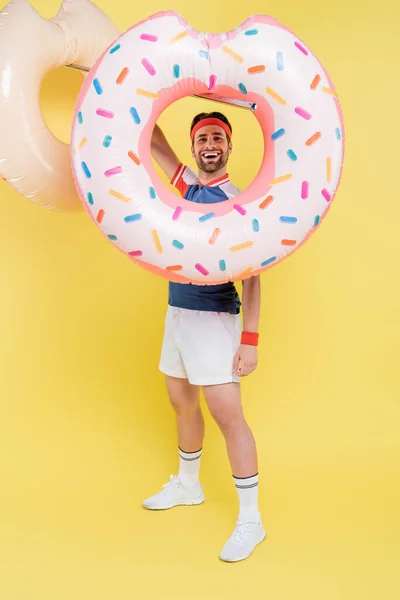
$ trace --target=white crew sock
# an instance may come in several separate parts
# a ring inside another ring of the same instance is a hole
[[[256,475],[244,478],[233,477],[239,500],[240,508],[238,520],[241,521],[253,521],[260,522],[260,514],[258,508],[258,472]]]
[[[187,487],[193,487],[199,480],[200,460],[202,452],[202,449],[194,452],[185,452],[178,446],[179,452],[179,470],[178,477],[182,484]]]

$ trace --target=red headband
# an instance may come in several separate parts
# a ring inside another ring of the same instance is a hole
[[[200,128],[210,125],[217,125],[220,127],[222,127],[230,139],[232,136],[232,132],[229,126],[221,120],[217,118],[206,118],[199,121],[193,128],[191,132],[191,139],[193,140],[196,133]]]

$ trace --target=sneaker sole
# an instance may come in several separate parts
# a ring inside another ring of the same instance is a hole
[[[146,506],[143,502],[142,506],[148,510],[167,510],[174,507],[179,506],[189,506],[198,505],[202,504],[205,500],[205,498],[199,498],[201,499],[197,499],[189,501],[183,501],[174,503],[169,505],[155,506]]]
[[[239,558],[234,559],[230,559],[222,558],[221,556],[219,557],[221,561],[231,563],[239,562],[244,560],[250,557],[259,544],[260,544],[265,540],[267,536],[265,532],[264,535],[261,540],[257,543],[251,552]]]

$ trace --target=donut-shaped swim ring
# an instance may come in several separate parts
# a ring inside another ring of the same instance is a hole
[[[59,212],[77,212],[83,210],[71,172],[69,147],[56,138],[46,125],[41,112],[39,101],[40,85],[42,80],[49,71],[76,62],[91,67],[99,57],[120,32],[104,12],[87,0],[65,0],[56,16],[49,20],[41,17],[27,0],[12,0],[0,13],[0,175],[22,195],[43,207]]]
[[[338,99],[327,73],[308,47],[285,27],[269,16],[254,15],[234,30],[222,34],[202,33],[194,29],[177,13],[169,11],[156,14],[132,27],[110,46],[90,72],[78,98],[72,131],[72,164],[78,190],[87,211],[107,238],[138,264],[172,281],[184,283],[215,284],[244,279],[264,271],[295,251],[319,225],[329,210],[341,176],[343,152],[343,121]],[[153,128],[160,114],[177,99],[190,95],[247,101],[257,106],[253,113],[260,123],[265,141],[263,160],[257,176],[245,191],[219,204],[199,204],[180,198],[159,180],[151,160],[150,147]]]

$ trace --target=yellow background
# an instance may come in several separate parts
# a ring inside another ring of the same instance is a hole
[[[249,560],[232,566],[218,561],[218,554],[231,532],[237,515],[237,501],[222,437],[206,411],[206,436],[201,475],[208,501],[202,506],[155,513],[141,509],[141,501],[165,483],[178,466],[174,416],[169,407],[163,379],[157,368],[167,299],[167,282],[137,268],[110,244],[85,215],[65,216],[41,209],[0,181],[0,378],[0,600],[174,599],[269,598],[276,600],[310,600],[399,599],[400,496],[399,383],[400,334],[399,239],[399,8],[384,2],[258,1],[201,2],[148,0],[144,3],[98,0],[98,4],[123,30],[156,11],[173,8],[198,29],[217,32],[232,29],[253,13],[270,13],[308,44],[331,75],[343,107],[347,139],[343,179],[329,215],[317,233],[294,255],[262,276],[261,342],[258,371],[243,383],[244,408],[257,440],[260,465],[260,505],[268,537]],[[80,74],[62,68],[45,79],[41,94],[42,109],[51,128],[63,141],[68,139],[74,103],[82,81]],[[233,121],[235,147],[229,170],[239,188],[249,184],[261,161],[262,139],[254,118],[243,110],[222,107]],[[183,160],[190,160],[186,127],[198,109],[213,109],[212,103],[188,98],[168,109],[159,122]],[[48,19],[59,9],[57,1],[35,0],[32,4]]]

